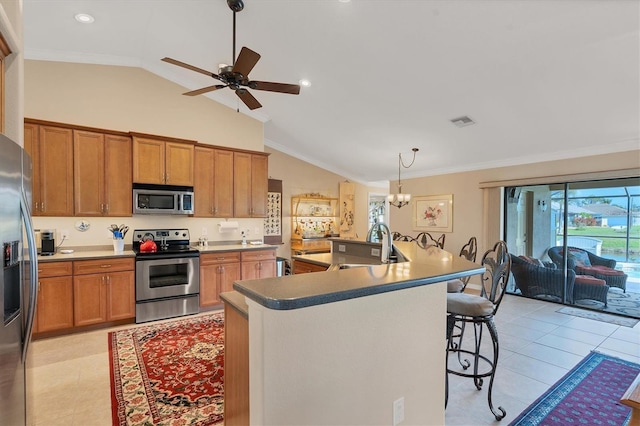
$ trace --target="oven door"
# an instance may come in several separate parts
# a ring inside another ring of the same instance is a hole
[[[199,294],[199,257],[174,257],[170,258],[136,260],[136,302],[157,299]]]

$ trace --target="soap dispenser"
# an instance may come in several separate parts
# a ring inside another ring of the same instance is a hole
[[[242,238],[242,246],[246,246],[247,244],[246,235],[244,231],[241,232]]]

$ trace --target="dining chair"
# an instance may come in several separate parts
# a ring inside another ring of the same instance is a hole
[[[436,246],[442,249],[444,249],[445,238],[445,234],[442,234],[439,238],[435,239],[432,235],[427,232],[420,232],[415,239],[418,244],[421,248],[425,248],[428,246]]]

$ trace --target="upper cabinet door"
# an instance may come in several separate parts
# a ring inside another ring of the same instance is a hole
[[[229,218],[234,216],[234,155],[233,151],[215,149],[214,154],[214,179],[213,183],[214,211],[214,216]]]
[[[213,194],[214,192],[214,149],[203,147],[195,147],[194,152],[194,216],[199,217],[214,217],[214,212]]]
[[[105,134],[104,164],[105,176],[105,215],[112,216],[132,216],[132,142],[130,137]]]
[[[194,178],[193,166],[194,162],[194,146],[190,144],[181,143],[165,142],[165,149],[166,162],[165,171],[166,174],[165,179],[166,184],[189,186],[193,186]]]
[[[235,217],[266,217],[267,211],[268,171],[268,158],[264,155],[252,154],[241,152],[234,152],[234,205]]]
[[[104,135],[101,133],[75,130],[73,133],[74,137],[74,198],[75,214],[85,216],[102,216],[105,211],[105,205],[104,194],[105,190],[104,159]]]
[[[39,145],[40,195],[41,203],[39,207],[39,215],[50,216],[73,216],[73,130],[48,126],[39,126]]]
[[[35,124],[25,123],[24,128],[24,150],[30,155],[32,162],[32,203],[31,210],[33,215],[39,215],[40,213],[38,208],[41,204],[40,193],[40,179],[39,156],[39,126]]]
[[[240,152],[234,152],[234,216],[238,218],[251,217],[251,154]]]
[[[133,142],[133,181],[137,183],[165,184],[165,142],[158,140],[134,137]]]
[[[134,137],[133,142],[133,181],[137,183],[164,184],[187,186],[193,186],[194,178],[194,145],[188,143],[170,142],[157,139]]]

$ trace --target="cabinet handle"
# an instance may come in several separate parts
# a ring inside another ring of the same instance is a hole
[[[37,211],[39,207],[39,204],[36,200],[35,205],[34,211],[35,210]]]
[[[43,272],[43,270],[39,269],[38,268],[38,272],[39,274]]]
[[[45,212],[46,208],[45,210],[45,204],[43,201],[41,204],[41,212]]]
[[[106,276],[107,282],[107,284],[110,285],[110,275],[108,275]]]
[[[225,257],[217,257],[216,260],[221,261],[225,260]]]
[[[99,266],[102,268],[109,268],[113,265],[109,264],[103,264]]]

